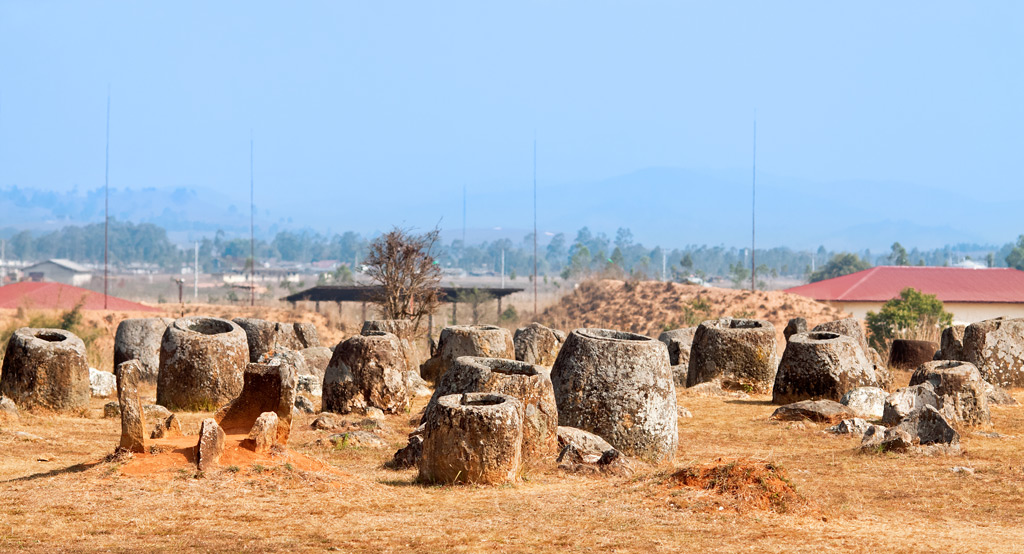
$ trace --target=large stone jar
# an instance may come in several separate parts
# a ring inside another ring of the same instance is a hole
[[[605,329],[576,329],[569,334],[552,369],[551,375],[561,426],[574,427],[597,434],[623,453],[656,462],[674,459],[677,446],[677,410],[674,381],[666,345],[647,336]]]
[[[172,324],[174,320],[170,318],[132,318],[123,320],[118,325],[115,336],[114,351],[114,368],[118,367],[121,363],[134,359],[140,362],[141,371],[139,375],[140,379],[152,383],[156,382],[159,371],[159,363],[162,338],[168,326]]]
[[[515,351],[513,337],[509,330],[491,325],[469,325],[467,326],[453,326],[445,327],[440,334],[436,355],[422,365],[421,373],[423,378],[435,382],[449,369],[456,358],[466,356],[515,359]]]
[[[14,332],[9,341],[0,371],[0,395],[10,397],[20,406],[26,408],[42,408],[62,412],[73,411],[88,407],[90,396],[90,380],[85,346],[82,340],[71,332],[59,329],[21,328]]]
[[[765,320],[722,318],[703,322],[699,325],[692,342],[686,383],[688,387],[714,380],[721,380],[723,384],[736,388],[750,388],[756,391],[768,392],[775,379],[777,359],[777,342],[774,326]]]
[[[854,338],[831,332],[812,332],[792,334],[787,343],[775,380],[773,390],[773,404],[787,404],[810,399],[815,400],[824,399],[839,402],[847,392],[860,387],[872,387],[877,385],[874,367],[868,360]]]
[[[242,390],[245,367],[249,361],[249,348],[245,332],[234,322],[224,319],[208,317],[185,317],[174,321],[166,330],[162,339],[159,374],[157,381],[157,403],[173,410],[212,410],[236,397]]]

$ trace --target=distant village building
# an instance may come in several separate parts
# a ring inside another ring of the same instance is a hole
[[[76,286],[80,286],[90,283],[92,276],[91,271],[85,267],[65,259],[50,259],[45,261],[23,268],[22,273],[27,280],[35,282],[54,282]]]
[[[898,297],[901,290],[909,286],[924,293],[934,295],[943,302],[946,311],[952,313],[956,323],[971,323],[1000,316],[1024,317],[1024,272],[1006,268],[977,268],[902,266],[878,266],[859,272],[788,289],[785,291],[831,304],[859,318],[864,318],[869,311],[878,312],[886,301]]]

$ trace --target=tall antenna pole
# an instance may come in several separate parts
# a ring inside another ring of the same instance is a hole
[[[751,260],[751,291],[756,290],[756,283],[755,242],[756,237],[755,230],[756,184],[756,132],[757,128],[756,121],[756,110],[755,112],[753,132],[753,158],[752,181],[752,237]]]
[[[536,175],[537,161],[537,143],[535,137],[533,145],[533,191],[534,225],[533,241],[534,253],[534,270],[533,274],[534,296],[534,321],[538,316],[538,248],[537,205],[537,180]]]
[[[251,209],[250,216],[250,263],[250,306],[254,306],[255,302],[255,284],[254,280],[255,266],[254,231],[254,183],[253,160],[253,139],[251,130],[250,135],[250,205]]]
[[[105,213],[104,236],[104,310],[108,309],[108,243],[109,221],[109,133],[110,111],[110,86],[108,83],[108,92],[106,118],[106,137],[105,160],[105,184],[104,188],[105,196]]]

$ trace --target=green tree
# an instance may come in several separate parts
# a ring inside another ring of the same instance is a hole
[[[889,259],[892,264],[898,266],[909,266],[910,263],[907,251],[899,242],[894,242],[891,248],[891,252]]]
[[[810,275],[810,282],[815,282],[842,276],[864,270],[871,267],[868,262],[860,259],[856,254],[850,253],[841,253],[833,256],[833,258],[824,266]]]
[[[1006,262],[1009,267],[1020,270],[1024,270],[1024,235],[1020,235],[1015,246],[1006,257]]]
[[[894,338],[905,337],[920,331],[930,331],[951,325],[952,315],[944,310],[943,303],[934,295],[925,294],[908,286],[901,291],[899,297],[886,302],[878,313],[868,312],[866,318],[871,346],[884,353],[889,340]]]
[[[730,265],[730,275],[734,286],[739,287],[743,285],[750,276],[750,271],[743,263],[739,262]]]

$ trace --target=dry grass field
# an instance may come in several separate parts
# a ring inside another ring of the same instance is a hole
[[[218,470],[199,475],[183,456],[177,463],[147,464],[147,454],[128,461],[107,460],[118,441],[119,420],[102,418],[103,399],[93,399],[91,409],[77,417],[25,413],[17,420],[0,422],[0,552],[151,551],[542,552],[1020,552],[1024,546],[1024,408],[993,407],[994,437],[964,432],[962,456],[860,453],[858,439],[823,434],[824,425],[774,422],[768,419],[773,409],[766,398],[691,398],[681,394],[678,401],[694,415],[680,420],[680,446],[677,460],[659,467],[638,465],[633,476],[573,475],[551,466],[529,472],[522,483],[501,487],[416,485],[415,470],[392,471],[382,466],[403,441],[425,399],[418,398],[411,414],[388,416],[377,432],[391,445],[386,449],[322,445],[328,432],[310,429],[311,415],[297,418],[286,455],[230,458]],[[686,467],[692,474],[738,461],[776,466],[800,497],[767,498],[687,487],[672,474]],[[195,432],[204,414],[182,414],[186,432]],[[973,473],[951,471],[956,465],[973,469]],[[358,428],[361,416],[347,417]],[[152,401],[153,389],[142,391]]]

